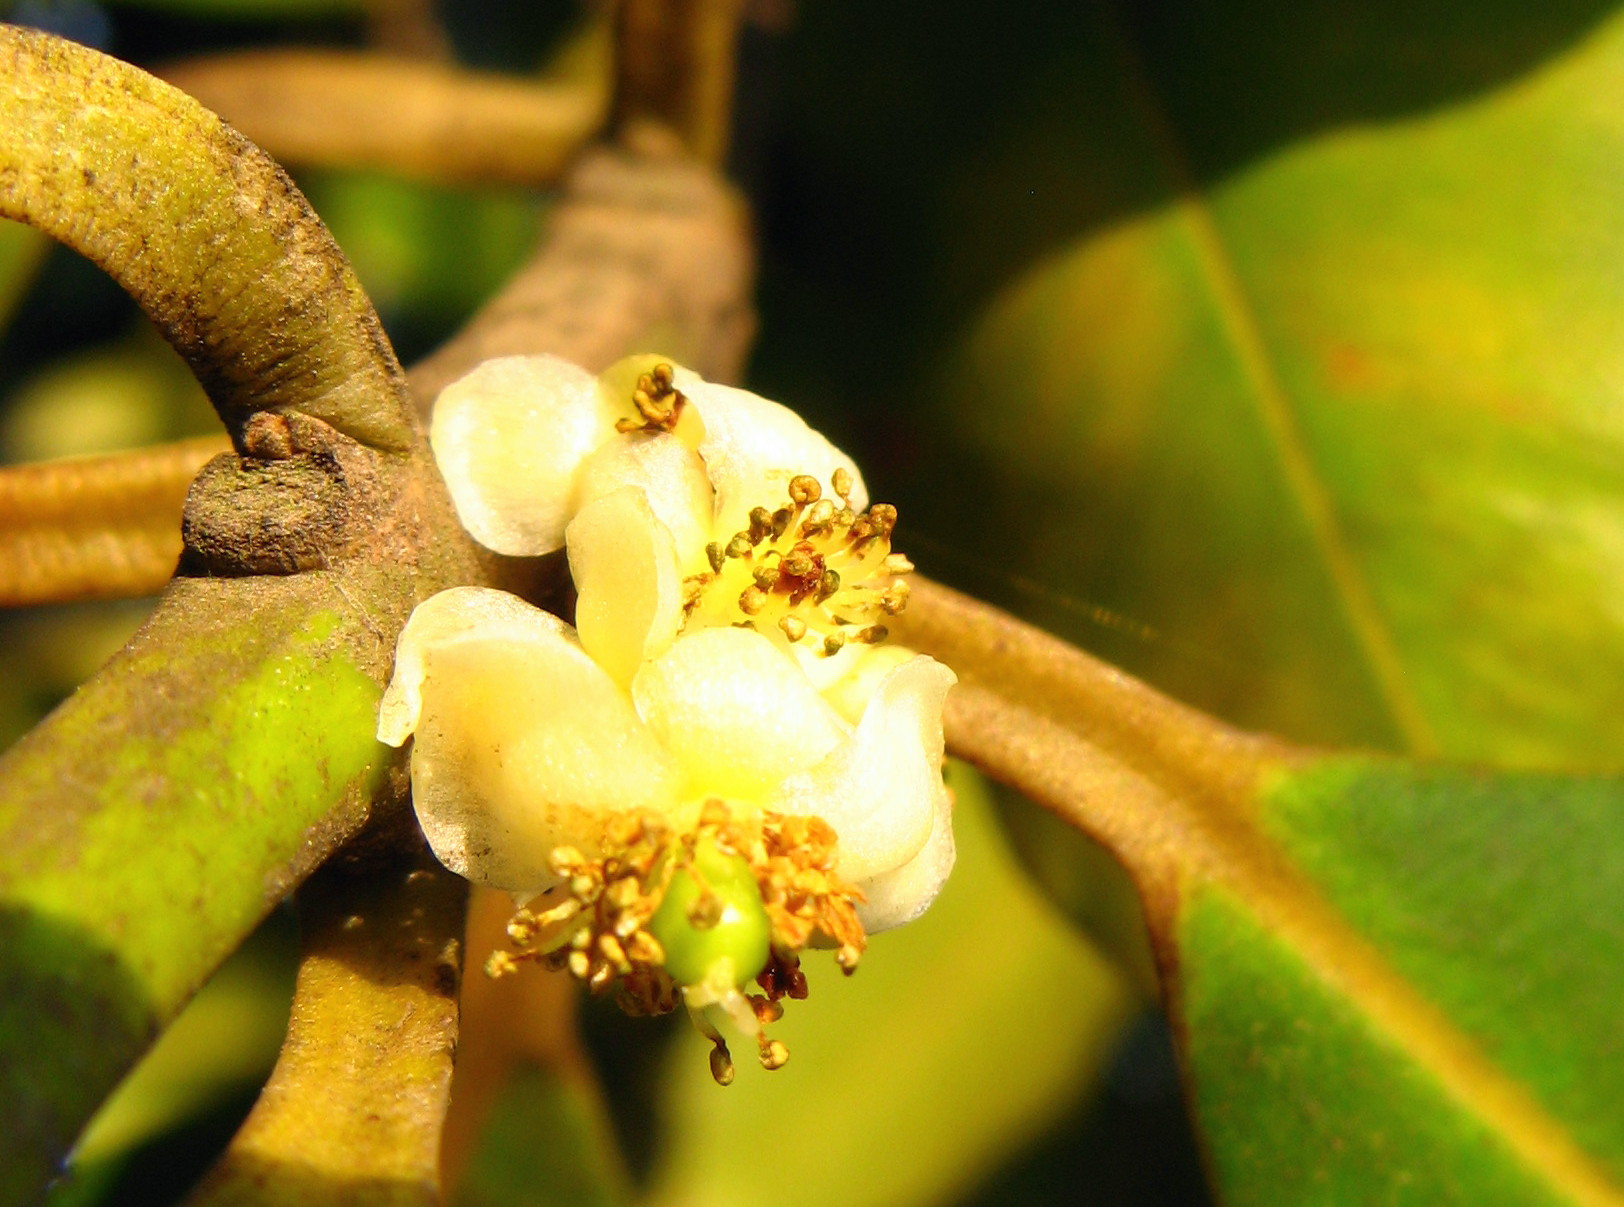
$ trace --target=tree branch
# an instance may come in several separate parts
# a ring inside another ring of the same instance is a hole
[[[602,126],[609,106],[605,88],[585,83],[547,84],[415,60],[332,51],[277,50],[230,53],[171,63],[159,69],[164,78],[217,112],[282,162],[317,166],[374,167],[430,180],[539,186],[554,183],[570,160]]]

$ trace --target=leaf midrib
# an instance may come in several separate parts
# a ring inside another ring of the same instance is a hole
[[[1329,495],[1318,479],[1314,462],[1296,420],[1294,404],[1276,368],[1256,314],[1203,191],[1196,180],[1177,134],[1149,83],[1148,76],[1127,35],[1113,22],[1111,26],[1120,58],[1127,100],[1138,111],[1148,139],[1179,199],[1171,211],[1188,236],[1204,284],[1263,427],[1278,455],[1287,488],[1311,532],[1355,639],[1364,653],[1382,699],[1409,752],[1419,757],[1436,757],[1441,751],[1434,728],[1411,689],[1403,660],[1358,560],[1346,538]]]

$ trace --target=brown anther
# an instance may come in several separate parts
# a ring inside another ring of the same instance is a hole
[[[840,574],[831,569],[826,569],[819,579],[815,596],[815,602],[821,603],[830,598],[839,591],[841,584]]]
[[[779,1021],[783,1018],[784,1010],[782,1004],[761,995],[749,995],[748,1000],[759,1024],[765,1026]]]
[[[629,937],[626,946],[626,953],[629,959],[637,963],[647,965],[663,965],[665,957],[663,948],[655,937],[645,930],[638,930]]]
[[[822,653],[826,657],[835,655],[843,649],[845,642],[844,634],[836,632],[826,636],[823,644]]]
[[[741,531],[733,536],[728,543],[724,551],[725,556],[731,558],[740,558],[749,553],[753,547],[753,543],[750,539],[748,532]]]
[[[740,609],[747,615],[753,616],[761,612],[768,600],[768,595],[760,586],[752,585],[740,594],[738,602]]]
[[[706,553],[707,559],[713,571],[718,574],[722,571],[724,564],[724,558],[722,546],[719,542],[712,542],[706,545]]]
[[[850,472],[844,467],[839,467],[834,470],[831,480],[834,492],[843,500],[848,500],[853,487],[853,480]]]
[[[910,595],[910,589],[907,583],[898,581],[894,583],[881,594],[881,606],[887,615],[897,615],[905,609]]]
[[[822,493],[821,487],[816,479],[809,475],[797,475],[790,480],[789,492],[792,502],[799,507],[804,507],[819,500]]]
[[[722,1039],[716,1037],[709,1061],[711,1074],[718,1085],[727,1086],[733,1082],[735,1074],[734,1066],[726,1044]]]
[[[810,578],[815,568],[814,558],[798,546],[781,563],[781,573],[791,579],[799,581]]]
[[[877,535],[888,536],[894,531],[897,521],[897,510],[894,505],[886,504],[875,504],[869,508],[867,513]]]
[[[764,591],[771,591],[777,584],[781,576],[781,571],[776,564],[770,563],[755,567],[753,571],[753,577],[756,585]]]
[[[834,503],[827,498],[818,500],[811,508],[802,529],[803,535],[809,535],[823,531],[830,527],[835,513]]]
[[[846,529],[851,528],[856,521],[856,514],[848,507],[844,507],[834,514],[833,522],[835,527]]]
[[[853,545],[859,545],[875,535],[875,528],[871,521],[865,516],[857,516],[850,526],[849,539]]]
[[[758,544],[772,532],[773,522],[772,513],[765,508],[759,506],[752,509],[749,514],[749,533],[752,545]]]
[[[791,615],[785,615],[780,620],[778,626],[788,639],[792,642],[798,642],[806,635],[807,625],[801,618]]]
[[[767,1070],[776,1070],[784,1066],[790,1057],[787,1048],[780,1040],[768,1040],[763,1036],[760,1041],[759,1054],[760,1063]]]
[[[789,508],[780,508],[773,513],[771,519],[771,535],[774,540],[780,539],[788,529],[794,517],[793,511]]]
[[[876,624],[864,628],[853,635],[853,640],[863,644],[877,644],[883,642],[888,636],[888,629],[883,625]]]

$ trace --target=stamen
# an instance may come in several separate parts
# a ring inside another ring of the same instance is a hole
[[[812,652],[828,657],[852,641],[874,645],[889,636],[883,619],[905,610],[908,588],[897,577],[913,569],[910,562],[888,546],[898,518],[895,506],[877,503],[858,514],[848,504],[854,479],[848,470],[833,474],[833,486],[843,505],[838,508],[812,475],[800,474],[790,480],[788,505],[772,510],[760,505],[749,510],[749,527],[706,547],[713,575],[695,575],[684,581],[685,623],[760,628],[767,621],[794,645],[813,632],[819,639]]]
[[[782,1017],[782,999],[804,999],[808,989],[796,954],[819,934],[836,947],[839,967],[848,972],[855,967],[867,940],[855,911],[863,895],[836,873],[837,837],[820,818],[751,813],[739,816],[723,801],[712,799],[701,804],[697,824],[687,832],[672,832],[663,816],[636,813],[617,816],[606,829],[604,854],[591,858],[575,848],[557,847],[548,859],[568,895],[541,912],[521,907],[509,920],[508,935],[516,950],[494,952],[484,966],[491,977],[509,975],[524,961],[565,970],[595,994],[615,990],[622,1009],[638,1015],[666,1014],[685,1001],[696,1024],[712,1041],[711,1069],[723,1085],[735,1074],[731,1054],[708,1015],[725,1016],[746,1033],[757,1037],[759,1060],[768,1070],[782,1067],[790,1055],[784,1045],[761,1034],[762,1028]],[[737,955],[739,909],[756,908],[767,932],[754,931],[766,954],[755,979],[763,994],[745,995],[736,980],[736,958],[753,961],[760,957]],[[673,933],[677,965],[686,979],[681,989],[672,976],[668,950],[650,927]],[[695,963],[696,943],[717,943],[724,954]],[[680,907],[681,924],[673,931],[666,902]],[[680,877],[687,887],[673,898]]]
[[[674,430],[688,401],[685,395],[674,386],[674,370],[670,364],[661,363],[654,366],[650,373],[640,376],[633,391],[632,400],[640,419],[620,419],[615,424],[617,432],[670,432]]]

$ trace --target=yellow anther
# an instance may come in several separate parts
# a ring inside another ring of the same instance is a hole
[[[787,1048],[780,1040],[767,1040],[763,1038],[759,1051],[759,1056],[762,1066],[768,1070],[776,1070],[784,1066],[790,1057]]]
[[[767,592],[757,585],[753,585],[740,594],[739,601],[739,607],[746,615],[753,616],[759,614],[766,605],[768,598]]]
[[[800,508],[820,500],[822,490],[816,478],[804,474],[793,477],[789,484],[789,492],[792,502]]]
[[[853,482],[850,472],[844,467],[839,467],[834,470],[832,477],[832,485],[835,493],[844,500],[848,500],[853,487]]]
[[[806,635],[807,627],[805,621],[795,615],[785,615],[779,621],[778,627],[791,642],[798,642]]]

